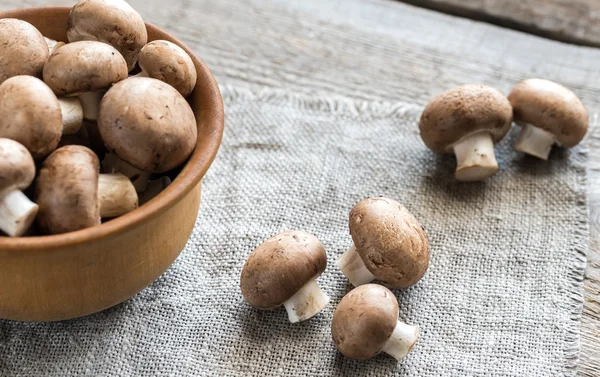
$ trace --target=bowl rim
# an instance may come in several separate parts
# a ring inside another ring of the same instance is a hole
[[[222,140],[224,129],[224,108],[221,94],[218,84],[205,62],[180,40],[164,30],[149,23],[145,23],[148,30],[158,31],[166,36],[185,50],[200,69],[198,73],[197,85],[202,79],[203,91],[207,92],[207,97],[211,104],[207,112],[203,117],[204,122],[203,126],[208,127],[211,131],[203,137],[210,139],[203,141],[205,148],[198,148],[200,141],[200,134],[197,141],[195,149],[181,171],[169,186],[153,199],[131,212],[127,214],[97,226],[63,234],[26,237],[10,237],[0,236],[0,252],[34,250],[45,249],[43,250],[59,249],[76,244],[85,243],[111,236],[116,236],[128,230],[136,227],[167,210],[201,183],[202,179],[210,167],[218,152]],[[17,18],[25,12],[32,13],[46,11],[64,12],[69,11],[73,7],[59,6],[38,7],[23,8],[0,12],[0,18]]]

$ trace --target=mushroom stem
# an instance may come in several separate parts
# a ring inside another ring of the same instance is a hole
[[[498,171],[498,165],[495,157],[494,148],[494,142],[491,133],[485,131],[474,133],[464,138],[453,146],[457,161],[457,167],[455,173],[455,177],[461,181],[481,181],[486,179],[494,174]]]
[[[356,287],[363,285],[375,280],[375,276],[369,271],[356,250],[355,246],[353,246],[343,253],[341,257],[337,259],[336,263],[340,269],[349,280],[352,285]]]
[[[110,218],[120,216],[138,208],[138,196],[132,183],[127,177],[122,174],[100,174],[98,181],[98,202],[101,218]]]
[[[132,75],[128,78],[137,77],[149,77],[149,76],[146,71],[142,70],[141,69],[141,73],[140,71],[139,73],[135,75]]]
[[[520,134],[514,146],[516,150],[539,158],[547,161],[550,152],[555,141],[555,136],[551,133],[527,123],[524,123]]]
[[[294,323],[306,320],[321,312],[329,302],[329,298],[320,288],[315,279],[313,279],[306,284],[296,293],[289,299],[283,303],[284,306],[287,311],[290,322]]]
[[[106,92],[105,90],[98,90],[100,91],[82,93],[79,96],[83,110],[83,118],[87,120],[97,120],[99,111],[100,103],[102,99]]]
[[[22,235],[28,230],[35,219],[38,212],[38,205],[34,203],[24,194],[18,190],[11,190],[0,198],[0,230],[4,231],[9,237],[17,237]]]
[[[406,324],[399,321],[390,337],[383,347],[384,352],[392,356],[399,361],[406,357],[407,354],[412,350],[418,339],[419,335],[419,327]]]
[[[68,135],[77,133],[81,129],[83,121],[83,110],[80,101],[77,97],[67,97],[65,98],[59,98],[59,103],[61,111],[63,122],[63,133]]]
[[[146,191],[151,174],[137,169],[121,159],[113,153],[108,153],[102,163],[102,167],[106,173],[121,173],[129,178],[132,182],[137,192],[140,193]]]

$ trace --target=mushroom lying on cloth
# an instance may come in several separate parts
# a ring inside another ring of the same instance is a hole
[[[326,268],[327,258],[324,247],[316,237],[303,231],[286,231],[272,237],[256,248],[249,257],[244,266],[241,275],[241,291],[246,301],[255,308],[265,310],[272,310],[282,305],[286,308],[289,319],[292,323],[307,320],[320,312],[329,303],[329,298],[319,287],[316,280]]]
[[[36,182],[36,201],[39,206],[38,223],[41,230],[46,233],[53,234],[65,233],[99,225],[102,218],[117,217],[138,208],[138,199],[137,194],[129,179],[121,175],[111,175],[99,174],[99,162],[97,156],[88,148],[76,145],[69,145],[56,150],[44,161]]]
[[[197,126],[194,114],[189,104],[181,94],[171,86],[159,80],[142,77],[133,77],[115,84],[106,94],[101,104],[98,124],[99,132],[108,150],[134,169],[128,169],[129,174],[119,169],[119,161],[102,165],[110,172],[122,172],[130,178],[144,176],[145,180],[138,188],[140,192],[144,190],[150,173],[162,173],[178,167],[186,161],[193,151],[197,141]]]
[[[172,86],[180,92],[185,98],[193,91],[197,78],[197,73],[193,62],[189,55],[180,47],[168,41],[162,40],[155,40],[144,46],[140,52],[139,57],[139,65],[142,72],[135,77],[151,77],[162,81]]]
[[[53,151],[58,145],[62,134],[75,134],[82,126],[82,113],[77,99],[58,99],[49,87],[42,81],[32,76],[14,76],[0,84],[0,133],[0,137],[5,137],[18,141],[26,147],[37,161]]]
[[[29,187],[35,176],[35,166],[33,158],[27,149],[19,143],[10,139],[0,138],[0,230],[12,237],[17,237],[22,235],[28,230],[35,219],[38,212],[38,206],[30,200],[20,191]]]
[[[383,351],[401,361],[413,348],[418,339],[419,333],[419,327],[408,325],[399,321],[399,308],[397,300],[393,293],[383,286],[374,284],[367,284],[354,289],[343,298],[334,313],[331,330],[333,340],[338,350],[346,357],[358,360],[366,360],[374,357]]]
[[[0,19],[0,57],[0,84],[11,77],[19,75],[27,75],[41,77],[43,68],[49,56],[49,49],[43,36],[33,25],[21,20],[8,18],[4,19]]]
[[[422,227],[416,219],[406,208],[396,201],[388,198],[378,197],[362,200],[350,211],[349,226],[354,245],[341,256],[336,262],[338,266],[354,286],[365,284],[377,279],[389,286],[395,288],[403,288],[416,284],[423,276],[428,269],[429,261],[429,243],[426,235]]]
[[[463,181],[479,181],[484,180],[499,171],[494,151],[494,144],[501,140],[509,131],[512,120],[512,107],[504,95],[495,89],[482,85],[464,85],[447,91],[433,98],[426,107],[420,119],[419,127],[421,136],[426,146],[438,153],[455,153],[457,161],[457,167],[455,173],[456,179]]]
[[[94,120],[98,118],[99,105],[105,90],[115,83],[127,78],[128,74],[126,62],[117,50],[105,43],[90,41],[85,41],[66,44],[53,52],[45,66],[43,74],[44,81],[54,92],[58,96],[65,96],[69,97],[78,96],[81,102],[84,118]]]
[[[128,71],[132,70],[135,66],[140,49],[147,43],[148,36],[145,24],[141,16],[124,0],[80,0],[72,9],[69,16],[67,26],[67,35],[69,42],[86,41],[100,41],[111,45],[118,50],[127,62]]]
[[[553,144],[565,147],[572,147],[578,144],[584,137],[588,128],[588,113],[580,99],[570,90],[559,84],[544,79],[529,79],[518,84],[511,92],[508,98],[513,108],[515,122],[523,127],[520,135],[514,146],[516,150],[542,159],[547,160]]]

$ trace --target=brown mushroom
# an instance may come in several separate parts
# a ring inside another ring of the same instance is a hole
[[[58,99],[49,87],[40,80],[32,76],[15,76],[3,82],[0,87],[0,136],[18,141],[28,149],[35,159],[40,159],[46,156],[56,148],[63,133],[68,134],[76,133],[82,125],[82,112],[77,99]]]
[[[26,189],[32,182],[35,176],[35,165],[32,157],[28,150],[21,144],[10,139],[0,138],[0,230],[4,232],[11,237],[15,237],[23,235],[29,229],[37,214],[38,210],[38,206],[30,200],[21,190]]]
[[[99,225],[102,218],[116,217],[129,212],[138,207],[138,198],[134,188],[129,179],[121,175],[111,175],[99,174],[99,162],[97,156],[88,148],[76,145],[69,145],[56,150],[44,161],[36,182],[36,200],[39,206],[38,225],[43,232],[51,234],[65,233]]]
[[[129,78],[113,86],[107,93],[101,103],[98,126],[102,139],[109,150],[126,163],[137,169],[139,173],[162,173],[177,167],[185,162],[193,151],[197,140],[197,127],[193,111],[182,95],[171,86],[161,81],[150,78]]]
[[[329,298],[319,287],[316,280],[326,268],[327,258],[324,247],[316,237],[303,231],[286,231],[272,237],[259,246],[251,253],[242,270],[240,284],[242,293],[246,301],[253,307],[263,310],[272,310],[282,305],[286,308],[289,319],[292,323],[307,320],[320,312],[329,303]]]
[[[396,201],[388,198],[377,197],[362,200],[351,210],[349,218],[349,226],[354,245],[339,258],[336,263],[354,286],[365,284],[377,279],[393,288],[403,288],[416,284],[424,275],[428,268],[429,262],[429,243],[426,235],[422,227],[416,219],[406,208]]]
[[[559,84],[544,79],[528,79],[518,84],[511,92],[508,98],[513,108],[515,122],[523,128],[514,146],[517,151],[526,153],[544,160],[547,160],[553,144],[569,148],[577,145],[584,137],[588,128],[588,112],[579,98],[570,90]]]
[[[371,359],[383,351],[400,361],[412,350],[419,337],[419,326],[408,325],[399,321],[399,308],[397,300],[391,291],[381,285],[367,284],[351,290],[342,300],[334,312],[331,331],[333,340],[338,350],[346,357],[358,360],[364,360]]]
[[[44,67],[43,80],[54,92],[58,96],[65,96],[69,97],[78,96],[81,102],[84,118],[93,120],[97,119],[99,105],[106,88],[128,77],[126,62],[117,50],[105,43],[90,41],[68,43],[53,52]]]
[[[477,181],[484,180],[499,171],[494,152],[494,144],[501,140],[510,129],[512,118],[512,107],[504,95],[495,89],[484,85],[464,85],[447,91],[433,98],[426,107],[420,119],[419,127],[421,136],[427,147],[438,153],[454,153],[457,159],[456,178],[462,181]]]
[[[155,40],[145,45],[141,50],[139,56],[139,65],[142,72],[135,77],[151,77],[162,81],[176,88],[185,98],[191,93],[195,86],[197,78],[197,73],[193,62],[189,55],[181,48],[173,43],[163,40]]]
[[[67,26],[67,35],[69,42],[86,41],[100,41],[111,45],[118,50],[127,62],[128,71],[132,70],[135,66],[140,49],[147,43],[148,37],[145,24],[141,16],[124,0],[80,0],[72,9],[69,16]]]
[[[0,19],[0,49],[0,84],[11,77],[21,75],[27,75],[41,77],[43,68],[49,56],[49,51],[43,36],[34,26],[24,21],[10,18]]]

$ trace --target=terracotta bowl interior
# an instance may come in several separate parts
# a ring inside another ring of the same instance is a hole
[[[136,210],[119,218],[107,222],[99,226],[61,235],[12,238],[0,236],[0,250],[4,251],[41,248],[56,249],[69,245],[96,240],[126,231],[134,227],[150,216],[158,216],[197,186],[215,158],[220,145],[224,127],[224,119],[222,98],[217,84],[206,64],[179,40],[155,26],[146,23],[150,41],[158,39],[168,40],[180,46],[192,57],[198,73],[198,78],[194,91],[188,100],[195,114],[198,128],[198,138],[195,150],[169,187],[156,197]],[[66,25],[70,7],[41,7],[16,10],[0,13],[0,18],[17,18],[32,23],[47,37],[66,42]]]

